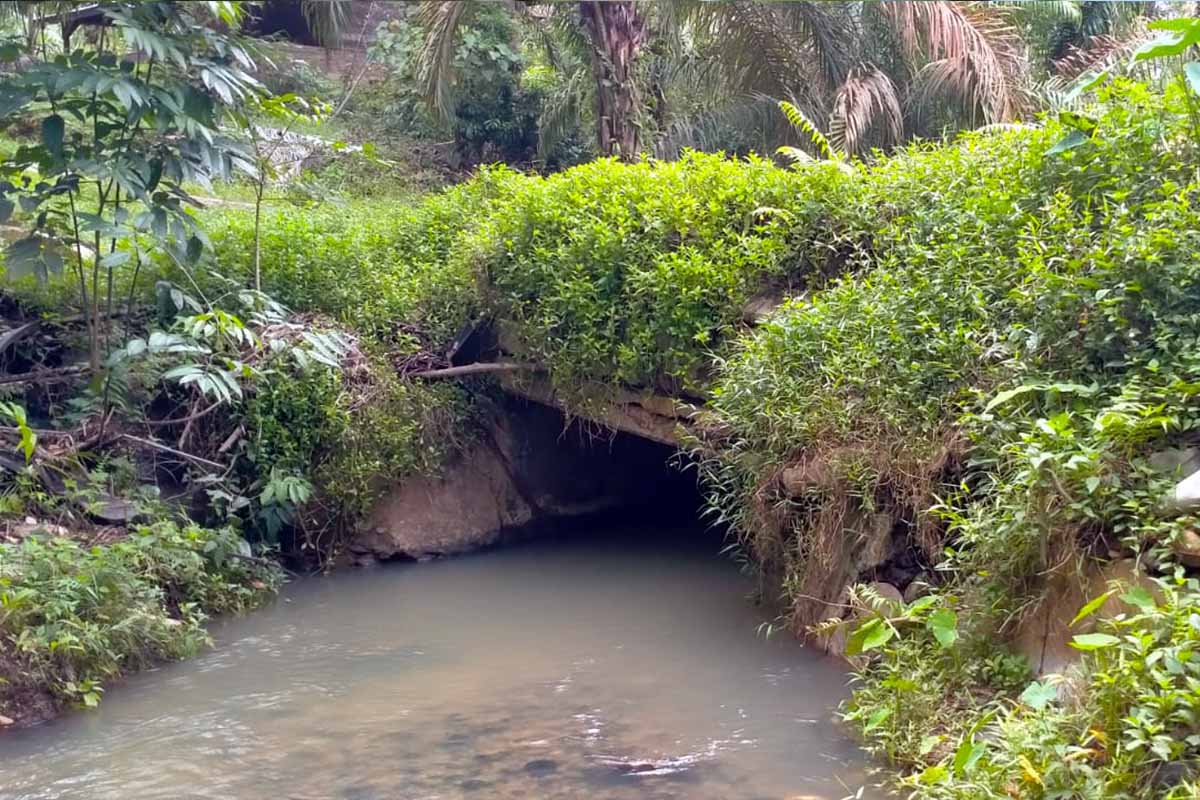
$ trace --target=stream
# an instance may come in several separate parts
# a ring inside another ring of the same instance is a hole
[[[865,758],[834,719],[835,706],[847,693],[844,668],[785,636],[767,640],[755,631],[765,616],[746,599],[753,584],[717,552],[720,543],[696,531],[610,526],[425,564],[400,563],[293,581],[274,604],[248,616],[213,625],[214,648],[187,662],[166,665],[110,686],[99,709],[0,737],[0,799],[143,800],[193,798],[296,800],[426,800],[458,798],[582,798],[722,800],[841,800],[864,783]]]

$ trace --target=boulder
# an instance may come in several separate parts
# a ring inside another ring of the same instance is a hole
[[[1135,610],[1113,595],[1090,617],[1073,627],[1069,624],[1083,606],[1109,589],[1111,582],[1116,581],[1127,587],[1140,586],[1157,595],[1157,587],[1131,558],[1108,563],[1092,571],[1082,580],[1076,575],[1062,576],[1051,580],[1044,599],[1034,612],[1026,615],[1020,620],[1010,642],[1014,649],[1025,656],[1038,676],[1062,672],[1078,661],[1081,653],[1069,645],[1075,635],[1094,631],[1099,621],[1123,613],[1131,613]]]
[[[914,578],[904,590],[903,597],[905,604],[910,604],[929,593],[931,586],[928,581],[929,577],[926,573],[921,572]]]
[[[1161,451],[1150,456],[1148,460],[1151,467],[1157,471],[1173,475],[1190,475],[1200,470],[1200,448],[1189,447],[1187,448],[1174,448]]]
[[[389,494],[375,507],[364,529],[351,545],[352,552],[382,558],[404,557],[420,559],[433,555],[464,553],[494,543],[499,539],[503,530],[530,522],[534,509],[521,495],[497,452],[484,444],[478,444],[469,450],[439,478],[411,478]]]
[[[1200,509],[1200,472],[1195,472],[1178,482],[1165,500],[1165,505],[1168,511],[1179,513],[1184,513]]]
[[[883,599],[892,603],[898,611],[904,604],[902,593],[894,586],[886,582],[874,581],[867,586],[876,593]]]
[[[1186,566],[1194,568],[1200,568],[1200,534],[1190,529],[1183,532],[1172,544],[1172,548],[1180,563]]]

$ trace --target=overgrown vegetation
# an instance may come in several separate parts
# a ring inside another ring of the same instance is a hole
[[[207,529],[165,521],[137,527],[118,541],[95,546],[37,531],[16,543],[0,543],[0,710],[22,712],[48,688],[55,703],[98,704],[106,682],[122,673],[163,660],[191,656],[208,641],[202,624],[212,614],[241,612],[257,604],[278,585],[280,573],[271,563],[251,558],[244,541],[234,529]]]
[[[42,266],[74,248],[73,280],[13,290],[65,339],[80,332],[93,355],[86,368],[68,362],[69,347],[10,342],[25,390],[1,406],[14,490],[3,509],[89,529],[106,506],[158,483],[182,485],[178,505],[208,529],[183,520],[136,525],[92,548],[31,532],[0,546],[0,634],[17,649],[0,666],[52,688],[59,698],[92,703],[105,680],[148,659],[183,655],[202,642],[202,616],[249,605],[275,578],[242,541],[327,557],[347,541],[386,482],[434,473],[472,437],[475,383],[423,383],[413,376],[446,367],[468,333],[485,340],[481,350],[543,371],[572,410],[645,389],[707,403],[687,434],[718,519],[784,600],[791,630],[844,639],[859,681],[844,714],[917,797],[1193,797],[1197,791],[1200,727],[1196,719],[1197,515],[1164,502],[1200,429],[1197,128],[1199,69],[1153,62],[1154,86],[1105,75],[1084,77],[1057,111],[1035,124],[1001,125],[859,161],[848,158],[881,131],[854,123],[852,89],[880,78],[850,71],[820,116],[787,105],[817,154],[785,169],[764,158],[689,152],[675,162],[600,160],[545,177],[490,166],[462,185],[413,202],[314,202],[265,206],[261,171],[252,210],[231,204],[189,212],[181,169],[164,199],[137,161],[139,183],[89,175],[64,149],[130,150],[141,141],[68,129],[55,93],[17,97],[40,142],[7,150],[12,192],[33,198],[11,213],[35,229],[8,252],[11,279],[34,243]],[[456,139],[477,159],[507,140],[528,157],[533,112],[517,103],[536,57],[507,43],[517,24],[493,9],[475,20],[477,39],[439,50],[442,68],[469,72],[453,101]],[[996,48],[1004,31],[971,27],[999,18],[935,5],[887,9],[921,65],[903,71],[913,88]],[[1042,676],[1010,643],[1062,584],[1093,586],[1115,560],[1135,582],[1099,591],[1071,623],[1082,662],[1067,676]],[[104,39],[54,69],[125,70],[134,89],[168,103],[148,73],[156,48],[132,37],[129,68],[103,60]],[[864,553],[882,539],[906,565],[904,601],[856,584],[883,580]],[[110,115],[143,107],[120,80],[71,101]],[[1200,40],[1194,20],[1171,20],[1147,55],[1178,57]],[[424,77],[411,31],[376,45],[399,75]],[[977,90],[958,111],[995,121],[1019,98]],[[581,44],[602,12],[586,9],[552,34]],[[126,225],[104,198],[106,180],[146,217]],[[426,4],[452,45],[459,6]],[[604,149],[632,159],[626,129],[597,132]],[[80,185],[99,192],[95,219],[62,206],[80,198]],[[635,8],[609,4],[634,40],[645,34]],[[33,383],[47,373],[96,379],[50,391]],[[597,77],[612,104],[635,100],[635,79],[607,87]],[[163,171],[189,124],[171,116]],[[1076,58],[1085,52],[1082,13],[1069,38]],[[169,13],[174,4],[139,4],[136,14]],[[794,11],[754,9],[755,18],[782,20]],[[193,66],[174,76],[198,93]],[[396,99],[417,120],[416,95]],[[504,107],[474,109],[480,92]],[[514,127],[488,127],[502,111]]]
[[[1195,94],[1182,79],[1162,94],[1122,81],[1101,89],[1099,105],[1086,116],[1065,115],[1038,128],[970,134],[949,148],[914,148],[871,169],[863,185],[885,211],[858,271],[824,292],[786,305],[722,364],[701,446],[716,512],[738,530],[744,547],[783,578],[794,628],[802,631],[823,617],[860,615],[849,644],[861,657],[860,685],[847,711],[872,748],[911,773],[904,783],[920,797],[1191,797],[1195,793],[1196,733],[1188,681],[1196,582],[1177,570],[1174,546],[1194,528],[1195,517],[1168,512],[1161,501],[1178,475],[1156,466],[1155,454],[1192,443],[1196,422],[1196,272]],[[1029,667],[998,648],[1063,580],[1086,581],[1112,558],[1131,558],[1160,579],[1158,600],[1144,588],[1124,588],[1125,610],[1093,634],[1080,627],[1072,646],[1090,654],[1072,683],[1029,683]],[[856,602],[841,595],[869,519],[880,514],[903,532],[939,591],[922,601],[953,615],[955,635],[944,639],[926,626],[905,624],[909,610],[888,601]]]

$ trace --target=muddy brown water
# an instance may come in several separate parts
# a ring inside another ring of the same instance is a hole
[[[83,799],[268,798],[272,800],[446,800],[453,798],[577,798],[739,800],[846,797],[864,782],[864,758],[833,716],[847,689],[844,668],[789,639],[764,639],[755,629],[766,617],[746,600],[751,584],[708,538],[684,531],[610,527],[427,564],[400,564],[294,581],[272,607],[214,626],[215,647],[191,661],[163,666],[110,687],[100,709],[0,738],[0,796],[6,800]]]

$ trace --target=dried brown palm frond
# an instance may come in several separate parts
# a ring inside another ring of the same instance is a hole
[[[1088,37],[1082,45],[1072,47],[1061,57],[1053,62],[1053,72],[1056,77],[1067,79],[1076,78],[1088,72],[1099,72],[1128,61],[1134,52],[1153,37],[1153,32],[1142,24],[1133,28],[1128,34],[1121,36],[1104,34]]]
[[[984,123],[1010,120],[1024,103],[1019,79],[1026,72],[1024,51],[1019,34],[996,10],[983,5],[932,0],[925,2],[904,1],[881,4],[881,10],[891,21],[907,57],[914,62],[926,61],[926,65],[918,72],[914,96],[929,101],[935,93],[958,99],[969,116],[981,116]]]
[[[887,147],[901,142],[905,129],[898,88],[885,73],[872,65],[863,65],[852,70],[835,95],[830,124],[830,139],[835,147],[851,154],[859,154],[874,146]]]

